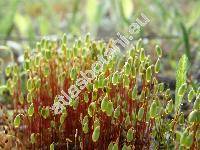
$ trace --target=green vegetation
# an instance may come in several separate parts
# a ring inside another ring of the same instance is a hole
[[[179,0],[175,1],[165,0],[56,0],[0,0],[0,149],[76,149],[90,150],[95,149],[111,150],[164,149],[196,150],[200,148],[200,37],[199,27],[200,23],[200,0]],[[151,20],[146,26],[140,26],[140,31],[130,39],[130,28],[141,16],[141,12]],[[122,41],[115,46],[115,41],[120,35],[126,37],[130,41],[123,46]],[[61,105],[59,113],[54,111]],[[74,88],[74,94],[68,91]],[[91,69],[95,72],[95,76],[91,73]],[[119,50],[115,51],[116,46],[119,46]]]

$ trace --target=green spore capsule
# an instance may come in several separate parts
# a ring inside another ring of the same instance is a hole
[[[67,52],[67,49],[65,44],[64,43],[61,47],[61,49],[64,55],[65,54],[66,56]]]
[[[185,121],[184,117],[184,113],[183,115],[182,111],[179,117],[179,122],[182,126],[184,123],[184,119]]]
[[[28,116],[31,117],[33,116],[34,112],[34,108],[33,103],[29,106],[28,111]]]
[[[164,86],[165,88],[164,83],[159,83],[158,86],[159,92],[163,92],[164,90]]]
[[[74,57],[78,56],[78,48],[76,47],[73,48],[73,53]]]
[[[100,134],[100,126],[97,126],[94,130],[92,136],[92,138],[93,142],[97,142],[99,138]]]
[[[92,117],[95,111],[96,107],[96,103],[94,102],[93,102],[89,105],[88,110],[88,114],[91,118]]]
[[[139,60],[138,56],[135,56],[134,64],[136,68],[138,68],[140,64],[140,60]]]
[[[8,65],[5,70],[5,73],[7,77],[10,76],[10,75],[12,71],[12,67],[9,65]]]
[[[75,80],[77,76],[77,73],[76,68],[73,67],[70,72],[70,78],[73,80]]]
[[[133,59],[135,56],[135,49],[134,48],[129,51],[129,57],[130,55]]]
[[[124,67],[124,72],[126,76],[129,76],[131,73],[131,66],[127,61]]]
[[[39,52],[41,49],[41,43],[39,42],[37,42],[36,45],[37,52]]]
[[[108,104],[108,100],[107,96],[105,96],[102,101],[101,104],[101,109],[104,113],[105,112]]]
[[[85,93],[84,96],[84,100],[87,104],[89,101],[89,99],[88,94]]]
[[[122,150],[127,150],[127,145],[125,143],[122,148]]]
[[[131,115],[132,117],[132,122],[134,126],[137,120],[137,116],[135,112],[133,111]]]
[[[24,103],[24,98],[22,93],[19,98],[19,101],[22,106]]]
[[[145,69],[144,68],[143,64],[140,64],[139,69],[139,74],[142,75],[143,75]]]
[[[84,123],[86,124],[83,124],[82,131],[83,129],[84,134],[87,134],[89,130],[89,128],[88,123]]]
[[[185,83],[183,84],[182,84],[178,91],[178,94],[179,96],[183,96],[185,93],[187,89],[187,84]]]
[[[41,87],[41,80],[38,76],[36,79],[35,77],[35,88],[38,89]]]
[[[107,116],[111,116],[114,110],[112,101],[108,101],[108,103],[106,107],[106,112]]]
[[[87,34],[85,38],[85,41],[88,45],[90,42],[90,34]]]
[[[44,69],[44,76],[47,77],[49,75],[50,71],[49,67],[47,65]]]
[[[158,58],[155,65],[154,69],[155,73],[159,73],[160,69],[160,59]]]
[[[21,122],[20,114],[19,114],[15,117],[14,122],[14,127],[17,128],[18,128]]]
[[[67,38],[66,34],[63,34],[62,41],[63,44],[66,44],[67,40]]]
[[[135,80],[136,76],[137,72],[136,74],[136,68],[137,67],[133,66],[132,71],[132,76]]]
[[[13,68],[13,73],[16,77],[19,73],[19,67],[16,65],[14,65]]]
[[[50,50],[48,49],[46,49],[45,52],[45,57],[48,61],[50,59],[52,55]]]
[[[117,85],[119,82],[119,77],[118,72],[115,72],[112,77],[112,81],[113,85]]]
[[[27,102],[30,103],[32,102],[33,98],[33,94],[32,93],[28,93],[27,96]]]
[[[122,107],[119,106],[115,109],[114,114],[114,118],[118,119],[118,118],[120,115],[120,108]]]
[[[132,91],[132,100],[136,100],[137,96],[137,85],[135,85]]]
[[[62,125],[64,122],[67,116],[67,114],[66,113],[62,113],[62,115],[60,117],[60,124]]]
[[[86,115],[83,119],[82,124],[88,123],[89,119],[88,121],[88,116]]]
[[[124,81],[124,85],[128,90],[130,83],[130,78],[129,80],[128,76],[124,76],[123,83]]]
[[[34,60],[34,64],[36,68],[37,67],[38,68],[40,64],[40,57],[38,56],[36,56]]]
[[[50,145],[50,150],[54,150],[54,143],[53,143],[51,144]]]
[[[172,96],[171,95],[170,89],[167,89],[165,93],[165,98],[168,99]]]
[[[141,48],[140,55],[140,61],[143,62],[145,61],[145,52],[143,48]]]
[[[131,121],[130,119],[130,115],[128,114],[127,113],[125,120],[125,125],[126,127],[130,125]]]
[[[103,88],[104,86],[105,80],[103,75],[100,75],[98,79],[98,84],[99,88]]]
[[[98,95],[97,96],[98,92],[97,94],[97,89],[93,88],[92,97],[93,100],[96,100]]]
[[[194,110],[189,114],[188,118],[189,122],[194,123],[192,122],[199,123],[200,123],[200,111],[198,110]]]
[[[195,96],[195,91],[193,89],[189,91],[191,92],[188,93],[188,100],[190,103]]]
[[[146,71],[146,81],[149,82],[151,81],[152,74],[152,70],[151,66],[149,66]]]
[[[152,105],[151,103],[150,112],[150,116],[151,118],[155,118],[157,114],[157,105],[155,101],[153,101]]]
[[[94,123],[93,127],[96,128],[98,126],[100,126],[100,121],[97,117],[94,122]]]
[[[168,114],[171,113],[173,110],[173,101],[171,99],[167,104],[165,111],[167,115]]]
[[[24,69],[27,71],[31,70],[30,69],[30,60],[26,59],[28,60],[25,60],[24,65]]]
[[[127,133],[126,139],[127,137],[127,142],[131,142],[133,139],[133,135],[134,133],[132,128],[130,128]]]
[[[157,44],[156,47],[156,51],[157,55],[159,58],[162,57],[162,50]]]
[[[113,146],[112,150],[118,150],[118,144],[116,142]]]
[[[145,108],[141,107],[138,112],[137,120],[138,119],[140,122],[142,120],[144,113],[144,109]]]
[[[47,119],[49,116],[49,108],[47,106],[46,108],[42,108],[41,113],[44,119]]]
[[[30,140],[32,144],[34,144],[36,140],[35,137],[35,133],[32,133],[30,137]]]
[[[122,150],[132,150],[131,146],[129,145],[128,147],[125,143],[122,148]]]
[[[135,48],[136,46],[136,50],[138,53],[141,49],[142,45],[142,39],[139,39],[138,42],[137,41]]]
[[[108,150],[112,150],[113,146],[113,142],[110,142],[109,146],[108,144]]]
[[[55,121],[51,121],[50,124],[51,128],[55,128],[56,124],[55,125]]]
[[[190,132],[188,135],[188,131],[184,131],[182,135],[181,134],[180,142],[181,146],[186,146],[184,147],[190,148],[190,146],[191,146],[193,141],[193,137],[191,136],[193,136]]]
[[[27,82],[27,86],[26,84],[27,88],[27,89],[29,92],[32,91],[32,90],[34,86],[33,87],[33,82],[32,78],[29,78]]]
[[[194,103],[193,109],[197,109],[196,110],[200,109],[200,94],[197,98],[196,96],[196,99]]]
[[[81,40],[80,38],[77,42],[78,49],[79,48],[81,48],[82,44]]]

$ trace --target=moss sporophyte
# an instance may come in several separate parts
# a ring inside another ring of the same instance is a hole
[[[199,118],[200,100],[199,89],[191,88],[190,83],[183,83],[176,92],[183,98],[188,92],[189,101],[194,102],[192,109],[187,117],[179,108],[178,112],[175,108],[174,100],[171,96],[171,90],[158,80],[157,76],[161,67],[160,63],[162,51],[157,45],[155,48],[158,52],[157,58],[153,59],[148,55],[143,47],[142,39],[140,40],[123,54],[118,51],[116,53],[112,50],[108,53],[106,49],[112,48],[113,42],[105,43],[102,41],[92,41],[88,35],[85,39],[79,40],[71,46],[67,44],[65,35],[60,43],[46,40],[43,40],[37,44],[36,49],[37,53],[31,57],[28,49],[25,56],[26,64],[21,68],[16,66],[9,66],[7,73],[9,75],[6,87],[11,95],[13,100],[14,115],[13,124],[13,129],[16,136],[23,144],[21,145],[29,149],[43,149],[47,148],[54,149],[64,149],[68,148],[87,149],[150,149],[152,148],[159,149],[161,144],[166,149],[177,149],[180,145],[184,150],[189,147],[193,150],[198,149],[199,145],[198,137],[199,133]],[[22,77],[20,72],[24,72]],[[61,51],[57,50],[61,47]],[[114,55],[108,55],[109,53]],[[54,107],[52,112],[52,106]]]
[[[92,77],[88,77],[86,73],[80,72],[80,75],[84,78],[78,78],[76,81],[76,85],[72,85],[68,90],[69,95],[62,90],[61,92],[63,96],[67,99],[68,103],[64,102],[64,100],[62,96],[58,96],[56,103],[50,108],[55,111],[56,115],[57,114],[61,113],[64,108],[64,105],[69,105],[71,100],[73,99],[77,100],[76,99],[82,90],[101,72],[102,72],[104,65],[107,65],[109,60],[112,59],[115,54],[116,53],[120,51],[120,49],[118,45],[120,45],[125,48],[126,47],[130,44],[129,40],[133,40],[133,36],[131,35],[137,34],[140,30],[140,26],[143,27],[149,23],[150,21],[142,12],[141,16],[144,22],[143,23],[141,19],[137,18],[135,23],[132,23],[129,27],[129,31],[130,35],[129,39],[122,35],[118,32],[117,35],[118,39],[114,40],[112,44],[108,47],[108,49],[103,52],[103,57],[102,55],[98,55],[98,61],[97,61],[93,64],[92,65],[92,70],[87,70],[91,76]],[[70,71],[71,79],[75,80],[77,75],[76,72],[75,68],[72,68],[71,73]],[[81,48],[81,42],[82,41],[78,40],[77,45],[78,46],[73,48],[77,53],[77,48]],[[48,60],[51,56],[51,54],[49,50],[44,51]],[[64,45],[63,44],[62,48],[65,52],[66,54],[66,46]],[[66,38],[65,34],[62,41],[65,42],[67,38]],[[96,45],[94,44],[93,43],[92,48],[96,49]],[[89,38],[86,38],[86,42],[89,42]],[[128,65],[127,63],[126,72],[128,71]],[[129,65],[129,69],[130,71],[130,67]]]

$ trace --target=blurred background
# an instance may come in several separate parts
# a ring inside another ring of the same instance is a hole
[[[34,47],[37,41],[41,40],[42,38],[59,39],[65,32],[69,38],[84,36],[89,32],[94,39],[102,39],[107,41],[111,38],[115,38],[117,31],[125,35],[129,26],[142,13],[146,14],[151,21],[148,25],[144,27],[136,37],[134,37],[135,40],[142,38],[144,42],[144,46],[149,50],[153,50],[156,44],[160,44],[164,51],[163,65],[162,67],[161,76],[166,80],[173,81],[174,83],[177,63],[182,54],[186,54],[190,61],[190,76],[195,82],[199,82],[200,74],[200,34],[199,30],[200,24],[200,0],[116,0],[0,0],[0,57],[1,67],[4,68],[9,63],[13,61],[19,63],[23,63],[23,50],[27,47]]]

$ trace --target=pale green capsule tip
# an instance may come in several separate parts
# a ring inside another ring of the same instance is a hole
[[[87,134],[89,130],[88,123],[84,123],[86,124],[83,124],[83,128],[82,129],[85,134]]]
[[[67,37],[65,33],[63,35],[62,41],[65,45],[67,41]]]
[[[195,101],[194,104],[193,109],[200,109],[200,95],[198,96],[197,96]]]
[[[181,136],[180,141],[181,146],[183,146],[189,148],[190,148],[191,144],[192,146],[193,140],[193,134],[192,133],[188,133],[187,129],[186,129]]]
[[[127,133],[127,142],[131,142],[133,139],[133,130],[134,129],[130,128]]]
[[[88,110],[88,114],[91,118],[92,117],[96,108],[96,104],[97,103],[93,102],[89,105]]]
[[[138,118],[137,118],[140,122],[142,120],[144,112],[144,109],[145,108],[141,107],[138,112]]]
[[[120,106],[119,106],[115,109],[114,114],[114,118],[116,118],[117,119],[120,115]]]
[[[174,101],[170,100],[167,105],[165,111],[167,114],[172,112],[173,110],[173,102]]]
[[[157,44],[156,46],[156,50],[158,57],[162,57],[162,50]]]
[[[108,150],[112,150],[113,146],[113,142],[110,142],[109,146],[108,144]]]
[[[112,81],[113,85],[117,85],[119,81],[119,77],[118,72],[115,72],[112,77]]]
[[[187,89],[187,83],[183,83],[185,84],[182,84],[180,88],[178,90],[178,94],[179,96],[183,96],[185,93]]]
[[[33,144],[35,143],[35,133],[32,133],[30,137],[32,145]]]
[[[195,91],[193,89],[189,91],[191,92],[188,93],[188,100],[190,103],[195,96]]]
[[[93,142],[97,142],[99,138],[100,134],[100,126],[97,126],[94,130],[92,136],[92,138]]]
[[[111,116],[114,110],[112,101],[109,101],[106,107],[106,112],[107,116]]]
[[[19,114],[15,117],[14,122],[14,127],[17,128],[18,128],[21,122],[20,114]]]
[[[146,71],[146,81],[149,82],[151,81],[152,73],[152,71],[151,66],[149,66]]]
[[[200,123],[200,111],[198,110],[194,110],[189,114],[188,118],[189,122],[191,122]]]
[[[29,106],[28,110],[28,114],[31,118],[33,116],[34,112],[34,108],[33,103]]]
[[[113,146],[112,150],[118,150],[118,144],[116,142]]]
[[[137,86],[135,85],[132,91],[132,98],[134,101],[137,97]]]
[[[150,112],[150,116],[151,118],[155,118],[155,117],[157,114],[157,105],[155,101],[153,101],[152,105],[151,103]]]
[[[155,65],[154,70],[155,68],[155,73],[158,73],[160,70],[160,59],[158,58]]]
[[[145,52],[143,48],[142,48],[140,52],[140,61],[143,62],[144,62],[145,58]]]
[[[54,144],[53,142],[50,146],[50,150],[54,150]]]

